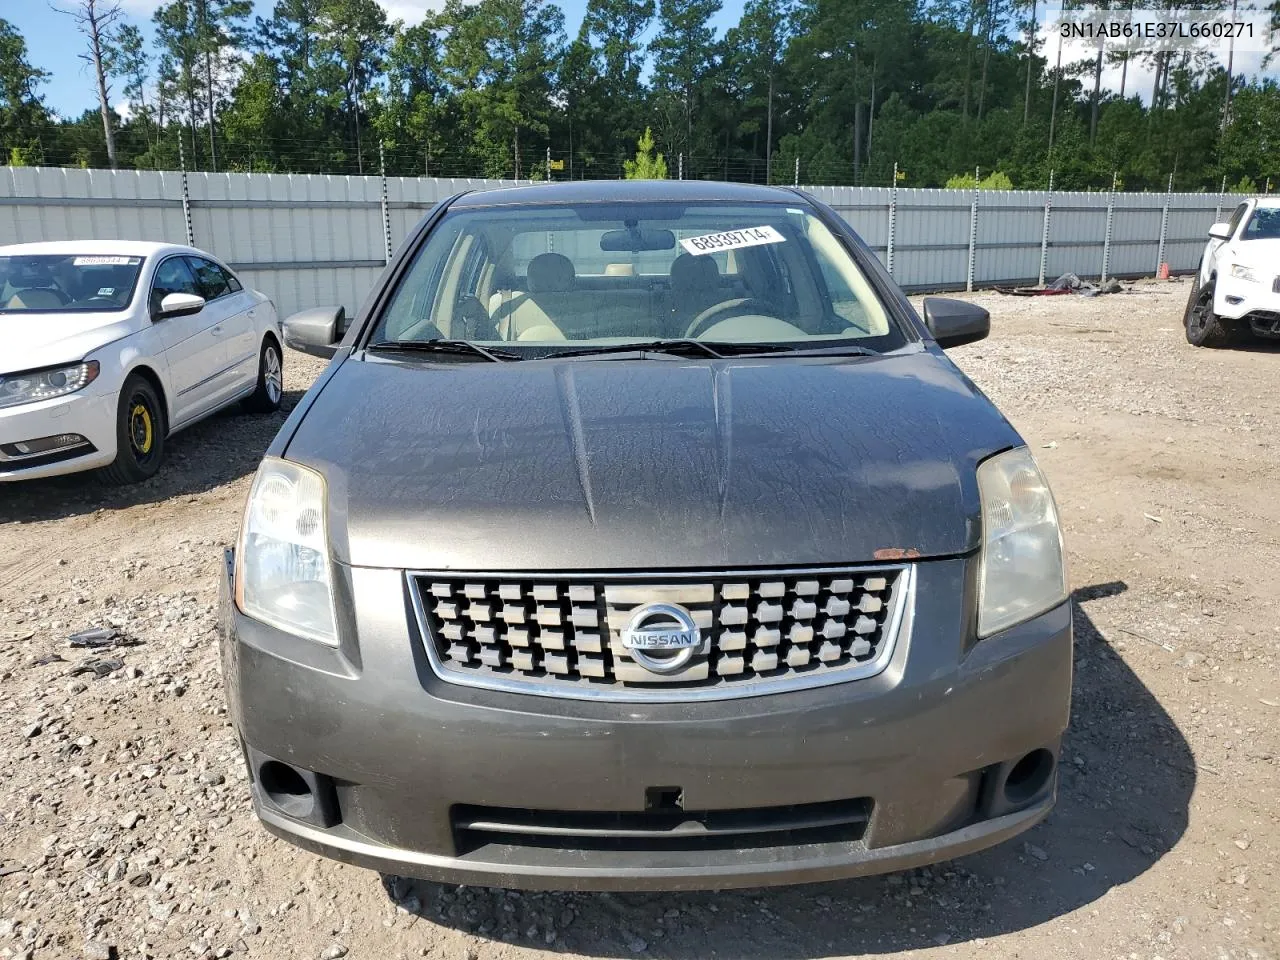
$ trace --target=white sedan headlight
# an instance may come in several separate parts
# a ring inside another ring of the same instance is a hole
[[[0,409],[59,397],[82,389],[98,377],[100,370],[98,361],[87,361],[61,367],[27,372],[0,375]]]
[[[1254,283],[1261,282],[1259,277],[1255,269],[1243,264],[1231,264],[1230,271],[1232,277]]]
[[[250,491],[236,562],[236,601],[241,612],[287,632],[337,647],[326,517],[326,495],[324,479],[317,472],[289,461],[267,458],[259,468]]]
[[[1029,451],[1023,446],[986,460],[978,467],[977,478],[982,505],[983,546],[980,561],[978,635],[986,637],[1038,615],[1066,600],[1068,590],[1062,542],[1056,506],[1048,485]]]

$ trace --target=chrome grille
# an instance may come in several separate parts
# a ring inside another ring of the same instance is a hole
[[[775,687],[814,686],[875,675],[887,665],[913,582],[912,566],[776,571],[683,577],[421,573],[409,574],[411,595],[433,667],[444,680],[462,684],[565,697],[639,699],[735,696],[769,692]],[[674,603],[686,609],[702,633],[702,646],[684,669],[660,676],[641,665],[623,645],[621,635],[635,609],[656,602]]]

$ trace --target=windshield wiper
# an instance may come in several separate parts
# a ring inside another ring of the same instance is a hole
[[[650,352],[687,356],[704,356],[714,358],[748,355],[791,352],[794,348],[783,344],[757,343],[709,342],[688,338],[671,338],[644,342],[618,343],[548,354],[547,359],[556,359],[622,353]]]
[[[492,362],[515,361],[524,359],[523,355],[500,349],[486,348],[470,341],[457,339],[434,339],[422,341],[405,340],[377,341],[368,345],[367,349],[397,351],[479,356]]]

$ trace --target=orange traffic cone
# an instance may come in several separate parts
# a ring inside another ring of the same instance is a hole
[[[1170,272],[1168,262],[1162,262],[1159,267],[1158,274],[1158,279],[1165,280],[1170,279]]]

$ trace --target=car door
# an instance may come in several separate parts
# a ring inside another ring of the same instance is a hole
[[[215,311],[219,317],[220,337],[225,346],[224,369],[214,389],[215,402],[222,402],[245,391],[256,380],[258,371],[258,346],[252,311],[255,305],[254,299],[227,269],[208,258],[189,256],[188,261],[201,296],[205,297],[208,309]]]
[[[174,254],[158,264],[152,279],[149,300],[152,321],[163,347],[171,383],[172,427],[177,426],[209,409],[214,404],[217,376],[226,366],[226,347],[217,325],[221,318],[218,310],[207,304],[200,312],[188,316],[164,318],[159,316],[159,307],[165,296],[172,293],[186,293],[202,295],[185,257]]]

